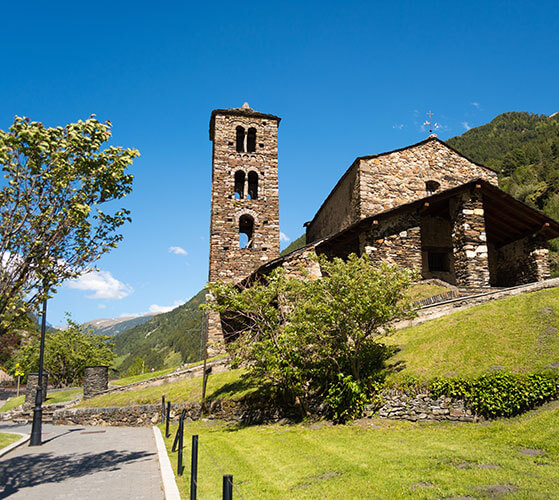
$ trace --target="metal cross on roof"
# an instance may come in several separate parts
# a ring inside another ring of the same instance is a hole
[[[434,113],[430,110],[425,114],[427,115],[429,119],[426,121],[425,121],[424,125],[429,125],[429,129],[430,135],[433,131],[433,129],[437,129],[440,128],[440,127],[438,123],[432,123],[432,116],[434,116]]]

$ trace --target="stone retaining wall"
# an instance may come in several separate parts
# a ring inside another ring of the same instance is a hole
[[[398,391],[391,391],[383,393],[384,404],[378,411],[378,417],[397,420],[420,421],[439,421],[448,420],[453,421],[472,422],[484,419],[475,415],[470,408],[465,405],[464,401],[452,399],[444,396],[435,399],[426,393],[410,396]]]

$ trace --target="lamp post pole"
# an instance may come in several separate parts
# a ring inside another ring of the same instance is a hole
[[[43,363],[46,328],[46,311],[47,301],[45,297],[43,302],[40,347],[38,382],[36,393],[35,404],[33,412],[33,417],[32,428],[29,446],[40,446],[42,443],[42,402],[43,398],[42,393],[43,371]]]

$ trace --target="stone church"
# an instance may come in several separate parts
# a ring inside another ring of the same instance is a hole
[[[246,103],[242,108],[218,109],[212,112],[210,122],[210,139],[213,143],[209,281],[223,280],[235,283],[268,273],[277,266],[282,266],[290,273],[298,274],[302,268],[320,277],[320,270],[310,254],[325,254],[330,257],[368,253],[374,260],[391,262],[419,269],[424,279],[437,278],[457,287],[471,291],[524,284],[549,279],[547,240],[559,237],[559,223],[521,202],[499,189],[497,173],[489,168],[471,161],[432,135],[422,142],[392,151],[356,158],[334,187],[312,220],[305,223],[307,246],[280,257],[277,140],[280,117],[252,110]],[[223,349],[224,336],[219,317],[215,315],[208,318],[209,353],[213,354]]]

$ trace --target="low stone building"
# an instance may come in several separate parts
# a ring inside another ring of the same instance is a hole
[[[256,112],[247,107],[212,112],[210,135],[213,141],[218,135],[218,116],[224,116],[219,125],[230,131],[219,132],[224,139],[221,153],[214,147],[214,174],[212,188],[212,223],[210,263],[210,280],[225,277],[235,282],[266,274],[281,265],[292,275],[304,273],[320,278],[320,269],[312,254],[346,258],[351,253],[368,255],[375,261],[385,261],[419,269],[424,279],[436,278],[461,288],[483,290],[493,287],[508,287],[549,279],[547,240],[559,237],[559,223],[500,190],[496,172],[469,160],[433,135],[420,143],[390,152],[357,158],[341,178],[311,221],[306,224],[307,246],[278,258],[279,215],[277,201],[277,117]],[[242,126],[248,126],[265,141],[259,145],[265,152],[257,182],[269,183],[273,191],[271,203],[246,201],[236,177],[244,161],[249,169],[255,160],[250,157],[243,159]],[[229,254],[234,260],[216,257],[231,246],[235,237],[245,229],[238,216],[249,204],[255,221],[261,217],[267,227],[251,226],[250,237],[255,243]],[[223,335],[219,318],[209,317],[209,340],[216,346],[212,354],[223,348]],[[234,140],[234,125],[240,135]],[[274,124],[273,130],[267,125],[271,119]]]

